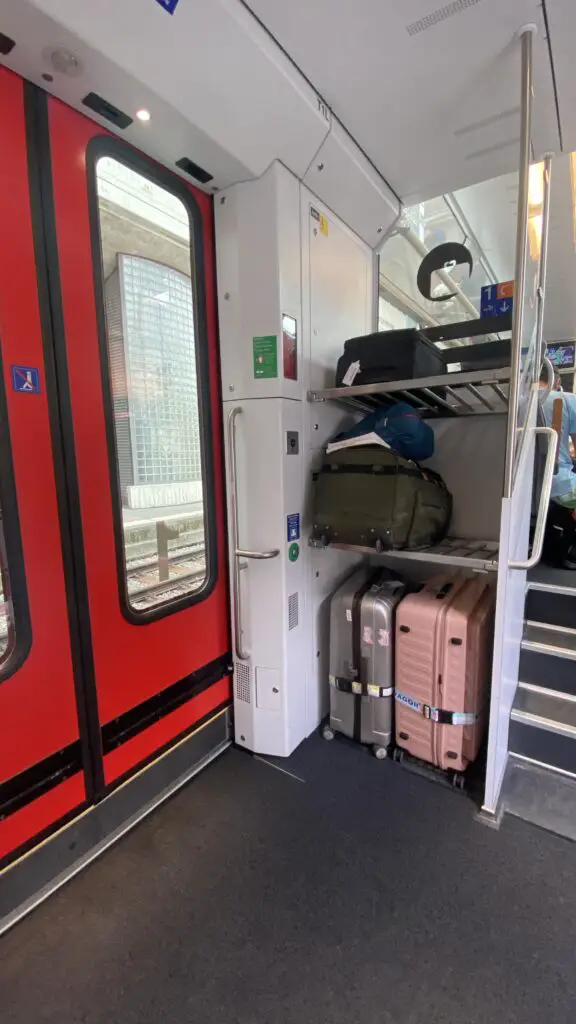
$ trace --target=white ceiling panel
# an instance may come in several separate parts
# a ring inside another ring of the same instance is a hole
[[[7,1],[0,14],[0,30],[17,42],[9,55],[2,58],[3,64],[114,132],[113,125],[89,111],[82,104],[83,96],[92,91],[101,94],[121,110],[133,117],[137,109],[147,108],[153,119],[146,125],[136,119],[127,129],[115,132],[153,158],[173,168],[176,173],[175,161],[186,155],[213,176],[208,191],[252,175],[251,168],[235,158],[203,131],[141,81],[133,77],[102,54],[92,49],[62,26],[56,27],[51,19],[22,0]],[[83,64],[81,75],[69,77],[54,72],[44,51],[63,46],[75,54]],[[54,80],[48,83],[42,76],[51,72]]]
[[[85,68],[78,78],[56,73],[49,89],[78,110],[89,87],[128,113],[146,104],[153,115],[145,134],[131,126],[124,136],[148,152],[155,146],[164,150],[161,160],[169,165],[185,154],[214,174],[215,187],[262,174],[276,158],[301,178],[329,131],[329,114],[320,109],[317,95],[239,0],[182,0],[172,17],[153,0],[0,0],[0,30],[13,37],[17,45],[2,62],[43,87],[42,72],[51,71],[44,55],[45,49],[65,45],[78,54]],[[187,126],[190,140],[188,153],[173,149],[173,139],[178,137]],[[171,139],[163,140],[164,123]]]
[[[539,31],[535,43],[535,109],[533,138],[536,154],[559,149],[552,77],[542,12],[539,0],[460,0],[442,5],[438,0],[322,0],[248,0],[252,10],[302,70],[395,191],[408,204],[512,171],[518,163],[520,67],[519,45],[514,40],[515,31],[528,22],[536,23]]]

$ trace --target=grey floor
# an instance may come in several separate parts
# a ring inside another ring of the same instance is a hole
[[[161,1024],[483,1024],[567,1024],[576,1017],[576,845],[509,817],[498,833],[475,822],[469,800],[347,745],[313,738],[285,765],[299,780],[235,750],[228,753],[140,827],[5,936],[0,945],[0,1013],[3,1024]]]

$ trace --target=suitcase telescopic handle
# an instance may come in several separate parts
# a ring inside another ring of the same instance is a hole
[[[533,541],[531,556],[524,561],[509,561],[508,565],[510,569],[521,570],[528,570],[537,565],[541,557],[548,509],[555,470],[556,455],[558,444],[558,436],[554,427],[532,427],[536,435],[544,435],[547,440],[547,450],[539,503]]]
[[[232,561],[232,581],[234,638],[236,658],[241,661],[249,660],[250,654],[242,647],[242,613],[240,575],[240,559],[267,560],[277,557],[280,553],[279,548],[266,551],[255,551],[239,548],[239,529],[237,479],[236,434],[236,420],[243,407],[237,406],[232,408],[228,416],[229,470],[232,547],[233,554]]]

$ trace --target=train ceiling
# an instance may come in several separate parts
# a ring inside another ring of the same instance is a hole
[[[536,24],[535,55],[534,155],[576,149],[576,78],[571,67],[576,38],[576,3],[564,0],[337,0],[177,0],[173,15],[166,10],[167,0],[3,0],[0,12],[0,32],[16,42],[11,53],[0,54],[0,61],[118,133],[170,167],[185,156],[205,170],[210,179],[201,186],[210,191],[262,174],[273,159],[279,159],[301,178],[314,166],[314,157],[339,120],[395,194],[409,204],[516,170],[519,128],[519,48],[513,37],[520,25]],[[556,214],[555,242],[550,253],[562,252],[565,279],[576,273],[571,210]],[[121,131],[83,105],[82,99],[92,90],[135,120]],[[556,318],[563,334],[576,332],[576,313]],[[561,193],[571,202],[567,162],[561,171]],[[54,56],[68,50],[78,60],[67,67]],[[139,108],[149,109],[152,118],[145,125],[133,117]],[[486,224],[475,224],[476,234],[486,233]]]
[[[514,170],[519,130],[519,51],[513,35],[522,24],[536,23],[534,152],[559,151],[561,133],[565,150],[576,146],[576,117],[573,113],[576,81],[570,71],[571,39],[576,39],[576,11],[570,0],[451,0],[338,0],[249,0],[249,7],[239,0],[178,0],[172,16],[163,7],[169,0],[97,0],[97,4],[72,0],[2,0],[0,31],[15,39],[17,46],[1,60],[76,106],[90,88],[127,113],[146,105],[154,115],[148,126],[132,125],[126,133],[131,139],[172,159],[184,146],[211,175],[216,187],[263,172],[272,152],[301,176],[325,134],[326,122],[315,107],[318,93],[396,193],[408,204]],[[79,56],[81,74],[69,76],[50,67],[50,53],[61,45]],[[554,86],[558,87],[560,127]],[[51,83],[41,78],[47,73],[54,75]]]

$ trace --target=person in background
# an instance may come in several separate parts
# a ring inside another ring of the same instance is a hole
[[[554,407],[556,402],[562,402],[562,417],[559,432],[557,458],[556,462],[557,468],[552,482],[550,511],[548,517],[547,532],[562,530],[570,533],[566,545],[566,554],[562,560],[564,568],[576,570],[576,474],[573,461],[576,444],[576,394],[562,391],[559,374],[555,371],[553,388],[540,404],[547,427],[553,424]],[[540,377],[540,389],[543,391],[548,381],[547,370],[543,367]],[[555,511],[553,506],[559,506],[566,511],[562,513]]]

